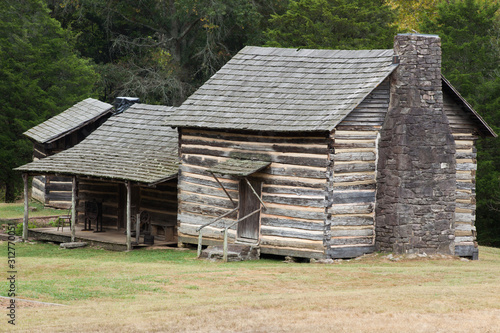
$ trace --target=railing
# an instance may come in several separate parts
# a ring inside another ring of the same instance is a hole
[[[261,211],[261,207],[225,227],[221,232],[225,235],[223,235],[223,261],[227,263],[228,241],[228,230],[233,226],[253,215]],[[199,258],[201,256],[202,244],[202,229],[212,224],[233,213],[239,209],[240,202],[238,201],[237,206],[232,210],[220,216],[214,220],[203,225],[195,230],[199,233],[198,238],[197,257]],[[268,209],[264,203],[260,197],[246,177],[244,179],[253,193],[261,203],[264,209]],[[227,191],[214,174],[212,174],[233,204],[233,205],[237,205],[235,203]]]
[[[260,212],[260,207],[259,209],[252,212],[225,227],[225,228],[220,232],[224,234],[223,239],[223,261],[227,263],[228,247],[228,229],[242,221],[251,216],[259,212]]]
[[[234,209],[220,216],[214,220],[203,225],[196,229],[197,232],[199,232],[198,239],[197,257],[200,257],[201,253],[202,245],[202,229],[212,224],[229,215],[233,213],[239,209],[239,203]]]

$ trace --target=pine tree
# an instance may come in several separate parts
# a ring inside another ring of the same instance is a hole
[[[391,48],[396,30],[394,12],[381,0],[298,0],[289,2],[288,10],[284,14],[271,16],[270,27],[266,32],[268,40],[267,45],[277,47],[324,48],[333,49],[370,49]]]
[[[95,83],[98,77],[88,62],[79,58],[74,52],[72,46],[72,36],[61,28],[60,24],[49,16],[48,10],[42,0],[2,0],[0,4],[0,159],[0,186],[5,187],[5,201],[13,201],[21,183],[21,176],[11,169],[30,161],[32,146],[22,133],[31,127],[45,120],[82,99],[90,96]]]

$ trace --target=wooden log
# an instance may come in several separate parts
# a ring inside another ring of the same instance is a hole
[[[75,242],[76,224],[76,215],[77,195],[77,181],[76,176],[72,176],[72,186],[71,207],[71,242]]]
[[[283,256],[288,256],[300,258],[308,258],[321,259],[325,258],[325,253],[324,255],[323,249],[319,250],[302,249],[298,248],[290,247],[283,247],[265,246],[261,246],[260,250],[262,254],[269,254]]]
[[[334,177],[334,182],[337,183],[349,182],[370,181],[374,181],[375,179],[375,173],[373,172],[365,172],[363,173],[360,172],[356,173],[351,173],[335,174]]]
[[[340,245],[373,245],[374,238],[372,237],[332,237],[331,239],[327,240],[327,244],[331,246]]]
[[[371,245],[366,245],[364,246],[358,246],[336,247],[331,247],[326,250],[326,253],[329,258],[338,259],[355,258],[363,255],[375,252],[375,246]]]
[[[294,194],[302,196],[313,196],[324,197],[326,193],[324,189],[314,189],[302,187],[286,186],[272,185],[268,184],[264,184],[262,190],[263,194]]]
[[[326,167],[326,153],[324,157],[319,154],[306,154],[290,153],[285,155],[278,152],[254,151],[258,154],[264,154],[273,162],[296,165],[323,167]],[[248,159],[253,156],[246,151],[230,149],[224,150],[221,148],[218,150],[214,148],[206,146],[198,146],[186,145],[182,147],[183,154],[190,154],[214,156],[227,157],[232,157],[235,153],[248,154]]]
[[[26,241],[28,237],[28,230],[29,210],[29,202],[28,181],[28,174],[23,172],[22,176],[24,184],[24,205],[23,226],[23,231],[22,238],[25,242]]]
[[[319,208],[299,208],[291,206],[274,204],[266,204],[267,208],[265,211],[266,214],[284,217],[315,220],[324,220],[326,216],[323,209]]]
[[[361,228],[355,229],[351,228],[349,229],[331,228],[330,233],[332,238],[333,237],[367,237],[374,236],[374,232],[373,227],[369,227],[371,228]]]
[[[222,131],[206,130],[183,128],[183,137],[187,136],[202,137],[206,138],[223,139],[233,141],[246,141],[272,143],[281,143],[286,144],[290,143],[307,144],[324,144],[327,136],[326,131],[323,136],[318,133],[313,133],[308,132],[302,133],[297,132],[279,133],[255,134],[254,132],[250,133],[243,133],[240,131],[228,131],[224,132]]]
[[[374,217],[370,215],[361,216],[343,215],[332,215],[331,219],[330,217],[330,222],[332,226],[370,226],[374,225]]]
[[[304,220],[288,218],[283,218],[275,217],[264,212],[261,216],[261,223],[262,227],[264,226],[277,227],[281,228],[281,227],[301,229],[313,231],[324,231],[325,229],[324,221],[318,220]]]
[[[288,238],[272,236],[262,235],[261,238],[260,243],[262,247],[272,246],[279,247],[290,247],[300,249],[304,249],[317,250],[324,251],[323,241],[309,240],[300,239],[296,238]]]
[[[342,162],[336,161],[334,165],[334,171],[337,173],[342,173],[363,172],[374,172],[376,167],[374,162]]]
[[[184,224],[195,225],[200,226],[215,220],[218,217],[214,217],[205,215],[194,214],[187,212],[180,212],[178,218],[179,224]],[[227,218],[223,218],[213,224],[213,226],[218,228],[222,228],[236,221],[236,219]]]
[[[332,205],[330,209],[328,210],[333,214],[337,215],[350,214],[369,214],[373,212],[373,210],[374,204],[372,203],[370,204],[346,204]]]
[[[208,226],[202,229],[202,233],[203,237],[206,237],[214,239],[222,239],[224,235],[220,232],[224,229],[211,226]],[[198,236],[198,232],[196,231],[199,225],[190,225],[186,223],[179,224],[178,233],[185,235]],[[229,238],[234,240],[236,236],[236,230],[233,228],[231,228],[228,233]]]
[[[193,213],[198,214],[209,215],[207,216],[217,217],[226,213],[231,210],[218,207],[209,206],[184,202],[180,201],[179,204],[179,211],[182,212]],[[236,217],[236,212],[229,217]]]
[[[194,193],[192,192],[180,191],[179,200],[185,202],[191,203],[195,203],[212,206],[223,208],[231,209],[235,207],[231,201],[227,198],[220,197]],[[235,201],[236,206],[238,201]]]
[[[261,235],[272,236],[276,236],[290,238],[294,238],[312,240],[322,241],[324,237],[323,231],[314,231],[301,229],[282,227],[274,227],[262,225],[261,228]]]
[[[197,193],[201,195],[205,194],[208,195],[224,198],[228,198],[226,194],[220,187],[218,188],[202,185],[194,184],[186,182],[182,182],[179,186],[180,191],[183,191]],[[235,190],[228,190],[229,195],[234,199],[238,200],[238,192]]]
[[[296,206],[313,207],[325,207],[326,204],[324,196],[314,197],[304,197],[285,195],[263,195],[262,200],[267,203],[272,203],[290,205]]]
[[[347,150],[349,151],[339,151],[341,152],[336,151],[335,156],[336,157],[334,157],[336,161],[374,161],[376,157],[374,152],[372,151],[353,151]]]
[[[375,202],[375,191],[340,191],[334,190],[332,197],[332,203],[335,204],[361,203],[368,203]]]
[[[132,250],[131,243],[131,217],[132,213],[131,211],[132,191],[130,181],[127,180],[125,183],[126,189],[126,239],[127,251],[128,251]]]
[[[183,148],[190,146],[205,146],[234,149],[247,151],[270,152],[298,152],[308,154],[325,154],[327,153],[325,144],[318,145],[316,144],[306,144],[288,143],[284,144],[274,143],[261,143],[245,141],[237,141],[221,139],[208,139],[200,137],[196,137],[184,135],[182,141]]]

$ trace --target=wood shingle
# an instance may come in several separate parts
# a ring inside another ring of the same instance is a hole
[[[168,120],[168,125],[175,127],[201,127],[205,128],[278,131],[312,131],[331,130],[397,67],[392,62],[393,50],[366,50],[362,51],[291,49],[253,47],[245,47],[185,102],[178,109]]]
[[[55,141],[63,136],[75,131],[93,121],[111,112],[114,107],[110,104],[91,98],[87,98],[61,113],[30,129],[23,134],[37,142],[42,143],[47,143]]]
[[[174,111],[173,107],[139,104],[134,104],[124,112],[113,116],[78,145],[54,155],[19,167],[17,170],[42,173],[52,173],[72,175],[81,175],[94,177],[136,181],[146,183],[155,183],[177,176],[178,162],[177,132],[164,126],[164,120]]]

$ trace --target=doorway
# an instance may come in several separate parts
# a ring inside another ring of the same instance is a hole
[[[239,185],[239,219],[261,208],[261,203],[255,194],[247,183],[245,179],[241,179]],[[237,230],[237,239],[245,241],[256,241],[259,239],[260,223],[260,211],[252,215],[239,223]],[[254,179],[248,179],[251,185],[259,197],[261,197],[262,187],[262,182]]]

